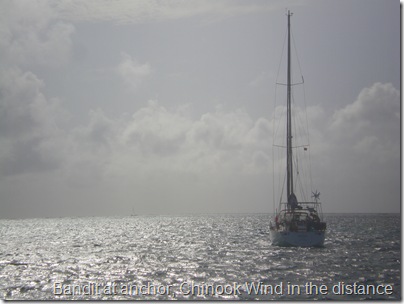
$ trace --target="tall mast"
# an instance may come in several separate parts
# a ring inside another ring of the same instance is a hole
[[[292,140],[291,107],[291,54],[290,31],[290,18],[293,14],[288,10],[287,14],[288,20],[288,47],[287,70],[287,132],[286,136],[287,142],[287,193],[288,207],[292,207],[294,210],[296,199],[293,189],[293,169],[292,146]]]

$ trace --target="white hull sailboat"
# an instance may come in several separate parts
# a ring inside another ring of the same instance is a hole
[[[286,209],[277,214],[275,218],[275,225],[271,221],[270,232],[271,241],[273,245],[282,246],[313,247],[323,247],[325,238],[326,223],[320,220],[317,210],[312,207],[302,207],[302,209]]]
[[[290,26],[290,18],[293,14],[289,11],[287,12],[288,22],[288,36],[287,79],[286,88],[287,86],[286,128],[286,202],[282,202],[282,195],[279,202],[279,208],[276,212],[274,222],[270,222],[270,236],[273,245],[282,246],[315,247],[320,247],[324,245],[326,227],[326,223],[322,221],[321,203],[318,201],[320,193],[316,191],[313,194],[314,201],[309,201],[299,202],[295,193],[294,175],[293,166],[294,164],[292,138],[293,140],[292,129],[292,105],[291,107],[292,94],[291,89],[293,85],[291,79],[291,59]]]

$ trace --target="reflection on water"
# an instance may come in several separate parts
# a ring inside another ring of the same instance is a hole
[[[0,220],[0,297],[4,299],[132,299],[231,299],[254,299],[400,299],[400,215],[348,215],[326,215],[328,229],[324,248],[284,248],[271,246],[269,238],[269,215],[245,215],[169,217],[81,218],[13,220]],[[350,284],[393,284],[393,294],[389,296],[345,295],[310,295],[262,294],[248,293],[246,282],[274,287],[280,284],[292,284],[302,286],[307,283],[333,285],[339,282]],[[55,295],[55,282],[61,286],[87,286],[86,291],[104,288],[108,285],[131,288],[131,293],[108,294],[95,292],[76,295]],[[198,285],[227,286],[229,294],[204,294],[197,296],[187,294],[190,284]],[[152,294],[144,292],[150,286],[166,286],[171,292],[161,292],[163,287]]]

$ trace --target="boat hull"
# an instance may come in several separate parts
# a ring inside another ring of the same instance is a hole
[[[321,247],[324,245],[325,235],[325,231],[317,231],[301,232],[279,231],[274,229],[270,229],[270,237],[273,245],[280,246],[308,247]]]

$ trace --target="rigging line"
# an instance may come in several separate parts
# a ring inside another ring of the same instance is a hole
[[[275,212],[275,206],[276,208],[275,201],[275,190],[274,192],[275,186],[275,173],[274,166],[275,162],[274,157],[274,149],[275,149],[273,145],[272,147],[272,180],[273,186],[272,184],[273,200],[273,212]]]
[[[272,120],[273,128],[273,133],[272,142],[272,146],[274,146],[275,142],[275,138],[277,134],[278,131],[277,131],[279,127],[279,123],[275,127],[276,115],[277,97],[277,87],[275,84],[275,93],[274,100],[273,117],[273,122]]]
[[[285,117],[286,108],[284,107],[283,106],[282,112],[278,121],[277,125],[275,129],[273,140],[273,146],[278,146],[276,145],[275,144],[275,138],[278,137],[278,132],[281,125],[282,118]],[[282,142],[284,142],[285,129],[283,129],[283,134],[281,134]],[[274,125],[275,123],[275,118],[274,120]]]
[[[275,196],[275,169],[274,171],[275,164],[275,148],[272,144],[272,180],[273,186],[272,184],[273,200],[273,211],[274,213],[276,209]],[[273,137],[273,143],[274,141],[274,135]],[[274,125],[274,122],[273,123]]]
[[[280,70],[282,63],[283,56],[285,52],[284,51],[286,43],[287,31],[288,30],[285,30],[284,41],[283,39],[283,44],[280,61],[279,62],[277,74],[276,78],[275,89],[275,97],[274,112],[273,131],[274,129],[273,139],[273,143],[274,145],[276,135],[278,134],[278,131],[281,120],[285,111],[285,108],[283,112],[283,114],[282,112],[277,126],[275,130],[275,126],[276,111],[277,101],[277,88],[280,71]]]
[[[306,194],[305,188],[303,184],[302,179],[299,180],[299,181],[301,189],[301,194],[304,200],[305,201],[307,202],[308,201],[307,196],[307,192]]]
[[[306,93],[305,86],[303,83],[303,97],[305,110],[307,134],[307,139],[308,145],[310,148],[310,133],[307,110],[306,99]],[[313,189],[313,183],[311,165],[311,149],[308,149],[309,159],[309,168],[310,186],[310,191],[314,190]]]
[[[273,139],[273,145],[275,145],[275,141],[278,136],[279,129],[281,125],[282,118],[285,117],[286,107],[282,107],[282,109],[278,120],[277,117],[277,106],[276,108],[277,102],[277,95],[278,95],[277,91],[277,86],[275,86],[275,101],[273,115]],[[284,136],[283,135],[282,133],[282,139]]]
[[[279,75],[283,57],[286,41],[287,34],[287,30],[285,30],[282,49],[281,56],[279,63],[278,68],[275,85],[275,89],[274,112],[273,130],[275,130],[275,120],[277,101],[277,87]],[[273,138],[273,143],[274,145],[274,140],[275,136]],[[274,136],[276,133],[275,131]]]
[[[272,141],[272,180],[273,204],[273,212],[275,212],[276,205],[275,204],[275,172],[274,168],[275,164],[274,152],[275,148],[274,146],[275,140],[275,133],[276,135],[275,126],[275,118],[276,100],[277,90],[277,86],[275,85],[274,107],[273,114],[273,125],[272,129],[274,133],[273,132]]]
[[[306,202],[307,200],[307,193],[306,189],[308,177],[307,179],[305,161],[301,162],[300,160],[304,159],[305,157],[304,158],[305,153],[298,149],[295,153],[294,163],[295,165],[296,175],[295,188],[298,189],[301,196]]]
[[[278,175],[279,180],[276,184],[275,172],[274,167],[275,169],[275,141],[280,128],[281,122],[281,118],[286,115],[285,114],[286,110],[284,106],[280,115],[280,117],[278,121],[276,116],[277,102],[277,96],[278,94],[277,85],[275,85],[275,96],[274,101],[273,122],[273,128],[272,149],[272,160],[273,168],[272,172],[273,186],[273,207],[275,211],[276,209],[276,193],[275,189],[279,190],[279,189],[281,185],[281,175]],[[284,138],[284,136],[281,137]],[[278,156],[277,159],[279,158]]]
[[[287,30],[285,30],[285,32],[283,44],[282,50],[281,57],[278,67],[276,82],[277,84],[278,80],[279,74],[280,73],[280,69],[283,57],[285,47],[287,34]]]
[[[292,41],[293,39],[293,44],[298,64],[301,76],[302,76],[303,84],[303,97],[305,112],[306,123],[307,133],[307,138],[308,146],[310,146],[310,135],[307,111],[306,94],[305,85],[299,58],[296,45],[294,38],[293,31],[291,31]],[[313,189],[313,183],[311,165],[311,149],[309,149],[309,168],[310,188],[311,192]]]
[[[303,160],[303,163],[299,162],[299,159],[305,158],[305,153],[301,152],[300,149],[297,149],[299,147],[304,147],[308,146],[304,144],[305,140],[306,134],[300,111],[294,111],[294,117],[293,115],[294,125],[294,131],[296,136],[295,141],[297,145],[296,147],[296,152],[294,154],[294,159],[293,161],[295,165],[296,171],[296,176],[295,187],[298,191],[303,199],[307,201],[307,194],[305,186],[307,186],[307,181],[308,179],[306,173],[306,168],[305,164],[307,163]],[[295,102],[294,98],[292,102]]]
[[[303,82],[304,84],[304,79],[302,74],[302,70],[300,65],[300,61],[298,55],[296,44],[294,38],[293,32],[291,29],[291,34],[293,43],[292,43],[294,48],[298,64],[299,68],[300,74],[302,77]]]
[[[295,53],[299,68],[299,71],[302,78],[302,82],[297,84],[303,84],[304,86],[304,81],[303,79],[301,67],[300,62],[297,51],[296,44],[294,39],[293,32],[291,34],[293,42],[292,44],[293,44],[294,49]],[[301,124],[302,128],[304,124],[301,119],[300,113],[296,113],[296,111],[295,110],[295,115]],[[293,102],[296,106],[295,100],[293,98]],[[304,135],[304,131],[302,131],[302,135]],[[295,118],[295,123],[297,122]],[[303,139],[302,140],[303,142]]]
[[[308,140],[308,136],[305,124],[303,121],[302,116],[300,112],[299,111],[296,115],[296,118],[298,126],[301,130],[300,129],[301,134],[300,145],[303,146],[308,146],[308,143],[305,142]]]
[[[304,190],[306,198],[305,197],[306,201],[310,198],[310,189],[308,184],[307,169],[307,155],[306,157],[305,152],[303,152],[305,160],[304,161],[304,168],[305,166],[304,173],[304,180],[302,182],[304,185]],[[308,190],[309,188],[309,192]]]
[[[305,131],[304,124],[302,120],[301,114],[298,106],[297,106],[293,94],[292,99],[294,109],[293,114],[294,128],[294,132],[300,131],[299,132],[297,138],[295,141],[295,143],[297,139],[297,145],[296,143],[295,147],[302,146],[306,146],[308,145],[304,143]]]
[[[298,158],[296,158],[296,168],[297,172],[296,177],[296,189],[299,189],[300,191],[301,198],[303,198],[303,201],[308,201],[307,198],[307,192],[305,191],[306,187],[305,188],[304,181],[306,180],[304,168],[300,169],[299,170],[299,165]]]
[[[299,57],[298,54],[297,48],[294,37],[293,32],[291,29],[292,42],[293,40],[293,46],[295,53],[299,68],[299,71],[302,78],[302,82],[298,84],[303,84],[304,103],[306,117],[306,121],[307,131],[307,133],[309,129],[308,128],[307,109],[306,103],[305,92],[304,79],[302,74],[302,70]]]
[[[308,186],[307,180],[308,182],[307,172],[307,168],[306,163],[307,165],[306,157],[304,152],[301,152],[301,165],[302,167],[301,172],[302,180],[301,180],[303,191],[305,195],[305,199],[307,200],[306,198]]]
[[[283,110],[283,113],[281,113],[279,120],[277,125],[275,127],[275,123],[277,119],[276,115],[277,103],[277,94],[278,96],[277,89],[277,85],[275,85],[275,95],[274,99],[273,116],[273,136],[272,140],[273,146],[275,143],[275,138],[277,137],[278,131],[280,124],[281,118],[283,117],[285,110]]]
[[[301,199],[302,200],[304,201],[305,200],[304,197],[303,189],[300,175],[301,174],[297,173],[296,181],[296,185],[295,188],[299,190]]]
[[[298,181],[300,178],[299,166],[298,157],[297,153],[294,153],[294,157],[293,161],[294,165],[294,171],[296,171],[296,176],[295,181],[294,188],[297,189],[298,183]]]
[[[274,109],[273,114],[273,131],[272,146],[272,150],[273,178],[272,176],[273,184],[273,209],[275,212],[275,203],[276,199],[275,194],[275,169],[274,171],[275,163],[275,157],[274,153],[275,148],[274,147],[276,135],[277,135],[280,123],[280,119],[275,129],[276,114],[277,100],[277,84],[280,72],[281,65],[283,57],[285,46],[287,31],[285,31],[285,35],[284,36],[282,49],[281,56],[279,63],[278,68],[276,79],[275,88]],[[280,181],[279,181],[278,185],[280,185]],[[280,175],[279,178],[280,179]]]
[[[297,111],[295,110],[297,109],[295,101],[294,96],[295,95],[291,94],[292,104],[294,110],[293,113],[292,117],[293,121],[293,132],[295,135],[294,137],[293,135],[295,145],[300,145],[300,133],[296,132],[298,131],[297,128],[298,126],[296,118],[298,115]]]
[[[309,197],[312,190],[312,188],[310,182],[310,168],[308,158],[308,156],[305,157],[306,160],[305,160],[307,164],[306,165],[305,179],[305,183],[306,189],[308,189],[310,193],[309,192]]]
[[[296,174],[295,189],[299,189],[300,190],[300,194],[302,198],[305,196],[301,194],[303,194],[302,191],[301,178],[298,166],[298,159],[296,159]]]
[[[309,187],[309,178],[308,174],[309,170],[307,155],[305,151],[306,150],[299,150],[300,166],[300,171],[301,181],[303,189],[303,191],[306,197],[308,195],[307,190],[307,189],[311,189]]]
[[[286,181],[286,174],[284,174],[284,179],[282,184],[282,188],[280,192],[279,205],[279,209],[281,209],[282,197],[283,197],[284,189]]]
[[[283,170],[283,166],[284,164],[282,161],[281,164],[278,164],[277,168],[280,169],[280,172],[283,172],[283,182],[281,181],[282,179],[282,174],[278,174],[278,180],[276,189],[277,189],[279,197],[279,204],[281,204],[284,191],[284,189],[286,181],[286,171]],[[280,159],[279,155],[282,153],[278,152],[277,158]],[[282,154],[283,156],[283,153]],[[275,189],[274,190],[275,192]]]

